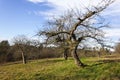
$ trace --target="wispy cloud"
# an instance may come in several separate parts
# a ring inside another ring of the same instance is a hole
[[[45,2],[45,0],[27,0],[27,1],[35,3],[38,3]]]
[[[54,8],[53,10],[48,10],[48,12],[47,13],[53,14],[59,14],[66,10],[70,9],[71,8],[78,8],[82,10],[83,9],[86,7],[89,7],[99,5],[97,6],[101,5],[99,3],[102,1],[100,0],[70,0],[72,1],[68,0],[58,0],[60,1],[56,0],[27,0],[34,3],[39,3],[46,2],[46,3]],[[118,10],[120,7],[119,2],[120,4],[120,0],[116,0],[116,2],[112,4],[108,10],[104,12],[104,15],[111,15],[111,13],[113,17],[114,15],[112,14],[116,14],[119,15],[120,10]],[[41,14],[45,13],[44,15],[42,15],[46,17],[46,14],[45,16],[46,13],[44,10],[44,12],[40,11],[42,12],[38,11],[37,16],[39,12],[40,14],[43,13]],[[48,14],[47,15],[48,18]]]

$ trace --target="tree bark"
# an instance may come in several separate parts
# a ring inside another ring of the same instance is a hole
[[[23,51],[22,52],[22,56],[23,64],[26,64],[26,58]]]
[[[71,52],[74,59],[75,60],[75,64],[78,66],[83,66],[81,67],[85,66],[81,61],[78,56],[77,51],[77,45],[74,49],[73,48]]]
[[[64,49],[64,54],[63,55],[65,60],[69,59],[68,58],[68,49]]]

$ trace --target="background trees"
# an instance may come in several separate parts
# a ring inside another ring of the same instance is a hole
[[[113,0],[102,0],[101,3],[96,6],[92,7],[89,8],[89,7],[84,10],[85,11],[80,11],[79,9],[75,10],[75,9],[70,10],[63,15],[56,18],[54,18],[50,21],[48,21],[47,29],[42,31],[39,31],[38,34],[39,36],[44,35],[47,37],[46,42],[49,44],[53,44],[58,46],[62,45],[64,48],[64,52],[66,53],[69,51],[65,51],[69,49],[74,59],[76,64],[79,66],[84,66],[84,65],[80,60],[77,53],[77,50],[79,46],[80,45],[87,42],[89,40],[95,40],[93,41],[103,46],[104,44],[104,33],[102,29],[103,27],[107,27],[108,25],[105,24],[100,16],[99,17],[100,12],[101,12],[105,9],[112,3],[115,1]]]
[[[40,41],[28,38],[28,37],[24,35],[20,35],[16,37],[14,37],[13,41],[14,45],[12,46],[15,51],[14,50],[14,55],[19,58],[18,59],[19,61],[22,57],[22,60],[23,64],[26,64],[27,60],[39,59],[43,58],[47,58],[60,57],[59,53],[59,51],[57,55],[57,52],[54,51],[58,48],[51,47],[47,47],[45,48],[43,43],[40,43]]]
[[[44,45],[42,42],[41,44],[39,40],[31,39],[28,38],[24,35],[25,36],[21,35],[19,36],[14,37],[12,45],[11,46],[7,40],[5,40],[1,41],[0,44],[0,64],[3,63],[10,62],[21,61],[21,59],[23,63],[27,61],[25,60],[34,60],[46,58],[55,58],[63,56],[61,54],[61,49],[60,49],[56,47],[44,47]],[[22,38],[24,41],[24,39],[28,41],[27,42],[25,41],[26,42],[22,41],[21,43]],[[29,44],[26,43],[29,42]],[[23,51],[24,53],[21,52]]]
[[[6,40],[4,40],[0,42],[0,63],[1,63],[5,62],[9,60],[9,56],[11,56],[13,55],[10,55],[9,51],[10,49],[10,45],[8,41]]]
[[[115,47],[115,52],[120,54],[120,42],[116,44]]]

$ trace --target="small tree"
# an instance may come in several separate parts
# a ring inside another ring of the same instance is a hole
[[[13,39],[13,41],[17,48],[21,53],[23,62],[23,64],[26,64],[26,54],[29,49],[28,47],[30,46],[30,42],[28,38],[24,35],[20,35],[16,37]]]
[[[76,64],[79,66],[84,66],[84,65],[79,58],[77,52],[78,46],[83,43],[84,43],[88,42],[86,41],[92,39],[96,41],[99,44],[104,45],[104,33],[102,29],[103,27],[107,27],[109,25],[106,25],[102,19],[99,14],[101,12],[109,6],[115,0],[102,0],[101,3],[96,6],[88,8],[86,8],[83,12],[79,10],[80,9],[74,10],[75,9],[70,10],[63,15],[56,18],[54,18],[50,21],[48,21],[48,25],[47,29],[43,30],[44,31],[39,31],[38,34],[39,36],[44,35],[46,36],[46,42],[49,44],[53,44],[58,46],[62,45],[64,49],[65,54],[67,54],[68,50],[70,51],[74,59]]]

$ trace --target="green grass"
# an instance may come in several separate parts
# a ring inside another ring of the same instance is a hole
[[[15,64],[8,64],[0,66],[0,80],[119,80],[120,78],[120,64],[119,60],[107,59],[105,61],[105,58],[84,58],[81,60],[89,66],[83,67],[85,68],[79,67],[78,67],[74,64],[74,60],[70,58],[69,60],[65,61],[64,59],[60,58],[55,58],[53,59],[49,59],[37,60],[31,61],[26,64],[25,65],[21,63]]]

